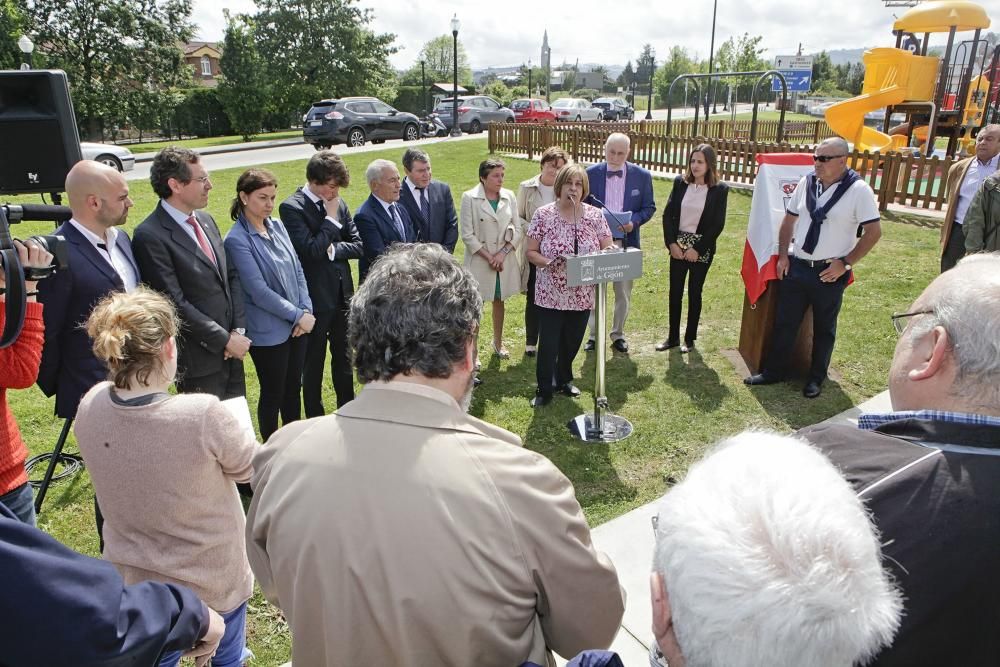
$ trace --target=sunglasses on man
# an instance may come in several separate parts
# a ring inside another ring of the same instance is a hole
[[[813,155],[814,162],[818,162],[825,163],[838,158],[846,157],[846,154],[842,154],[840,155],[832,155],[834,156],[826,155]]]

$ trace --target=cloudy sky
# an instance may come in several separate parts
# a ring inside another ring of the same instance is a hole
[[[440,0],[413,4],[390,0],[360,0],[360,5],[374,10],[373,30],[396,33],[399,50],[390,60],[398,69],[413,65],[423,44],[437,35],[450,34],[450,18],[456,13],[461,23],[459,36],[474,68],[538,62],[543,31],[547,28],[554,66],[564,60],[619,65],[636,59],[644,43],[652,43],[661,61],[670,47],[678,44],[702,59],[708,56],[712,19],[712,3],[705,0],[639,0],[603,2],[588,0],[572,2],[525,0],[496,0],[474,3],[461,0]],[[804,53],[867,46],[894,46],[891,23],[906,8],[886,8],[881,0],[718,0],[716,46],[729,37],[743,34],[762,35],[767,57],[795,53],[801,41]],[[221,40],[225,25],[219,0],[194,0],[193,20],[199,27],[199,38],[210,41]],[[1000,31],[1000,0],[979,0],[994,20],[993,31]],[[253,12],[253,0],[226,0],[231,12]],[[945,42],[945,36],[932,37],[932,45]]]

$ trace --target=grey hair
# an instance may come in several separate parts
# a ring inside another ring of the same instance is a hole
[[[394,162],[384,159],[376,159],[368,165],[365,174],[367,183],[370,187],[374,183],[381,181],[383,172],[390,168],[394,170],[398,173],[398,169]]]
[[[405,152],[402,158],[402,162],[405,169],[408,172],[412,171],[414,162],[423,162],[429,164],[430,162],[430,158],[426,152],[417,148],[408,148]]]
[[[1000,408],[1000,334],[1000,268],[1000,253],[980,253],[965,257],[954,268],[937,277],[935,289],[926,292],[931,298],[921,304],[921,309],[934,310],[931,314],[915,319],[910,328],[911,338],[922,337],[937,325],[943,327],[949,336],[956,368],[956,376],[952,391],[955,396],[993,410]]]
[[[349,318],[349,339],[354,352],[354,364],[360,382],[387,381],[399,374],[417,374],[433,378],[448,378],[454,366],[464,358],[468,343],[476,340],[482,311],[482,301],[476,280],[453,256],[437,244],[395,244],[374,263],[365,281],[352,297]]]
[[[829,137],[821,142],[818,146],[832,146],[836,147],[845,154],[849,154],[851,151],[847,141],[840,137]]]
[[[605,151],[611,144],[621,142],[630,148],[631,141],[629,136],[627,134],[619,132],[614,132],[609,135],[605,144]]]

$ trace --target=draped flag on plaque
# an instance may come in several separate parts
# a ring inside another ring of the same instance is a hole
[[[785,209],[803,176],[813,170],[813,155],[805,153],[770,153],[756,155],[759,166],[754,188],[741,273],[750,303],[755,304],[765,290],[768,281],[776,278],[776,267],[778,256],[778,234],[781,222],[785,214]]]

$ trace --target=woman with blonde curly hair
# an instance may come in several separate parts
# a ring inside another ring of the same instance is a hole
[[[107,364],[110,379],[93,387],[81,401],[75,425],[75,433],[104,516],[104,558],[116,566],[127,585],[146,580],[186,585],[223,617],[227,627],[212,665],[237,667],[249,655],[245,640],[246,603],[252,592],[253,579],[245,553],[243,510],[234,482],[248,482],[252,475],[252,458],[259,446],[254,437],[213,394],[173,394],[167,393],[176,376],[178,317],[169,299],[142,286],[131,293],[114,293],[97,304],[86,324],[96,357]],[[162,656],[159,665],[171,667],[179,662],[180,652]]]

